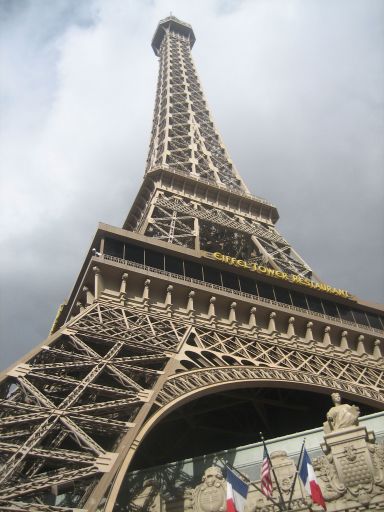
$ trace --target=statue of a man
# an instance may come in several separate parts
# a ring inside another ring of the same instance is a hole
[[[341,395],[337,392],[333,392],[331,396],[334,406],[328,411],[327,416],[327,421],[324,425],[326,433],[337,430],[353,426],[358,424],[358,417],[360,413],[359,409],[356,405],[342,404],[341,401]]]

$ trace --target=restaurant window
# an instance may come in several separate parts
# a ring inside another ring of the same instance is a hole
[[[266,298],[271,300],[275,300],[274,291],[272,286],[266,283],[260,282],[258,282],[257,285],[258,293],[260,297]]]
[[[254,295],[257,295],[256,285],[255,281],[249,278],[244,277],[240,276],[239,278],[240,288],[242,292],[247,293]]]
[[[119,258],[123,258],[124,256],[124,243],[116,239],[109,238],[105,238],[104,248],[104,252],[109,255],[114,256]]]
[[[125,259],[131,261],[141,264],[144,264],[144,250],[142,247],[129,244],[125,244]]]
[[[339,312],[340,318],[347,321],[354,322],[354,318],[350,309],[343,305],[339,304],[337,306]]]
[[[220,271],[211,267],[205,266],[203,266],[204,277],[204,281],[210,283],[214,284],[221,285],[221,280]]]
[[[291,299],[289,291],[283,288],[277,287],[275,287],[275,293],[276,301],[286,304],[291,304]]]
[[[184,262],[185,276],[191,278],[201,280],[203,280],[202,272],[202,268],[201,264],[191,261],[185,260]]]
[[[145,252],[145,265],[159,269],[164,270],[164,255],[160,253],[153,251],[147,249]]]
[[[368,321],[366,316],[364,312],[362,311],[357,310],[353,310],[353,315],[355,319],[356,323],[364,325],[368,325]]]
[[[324,314],[324,312],[321,300],[319,298],[307,295],[307,300],[308,306],[310,310],[319,313]]]
[[[323,305],[325,314],[331,316],[338,318],[338,312],[337,308],[335,304],[329,301],[324,300],[322,301]]]
[[[181,275],[184,275],[183,263],[182,259],[173,256],[167,255],[165,255],[165,270],[169,272]]]
[[[295,306],[304,309],[308,309],[308,305],[307,304],[305,295],[302,294],[297,292],[291,291],[292,303]]]
[[[371,313],[366,312],[366,315],[368,319],[369,323],[372,328],[380,329],[384,328],[381,325],[380,319],[378,316]]]
[[[239,283],[237,275],[227,272],[222,271],[221,273],[222,277],[222,282],[223,286],[231,289],[238,290],[239,290]]]

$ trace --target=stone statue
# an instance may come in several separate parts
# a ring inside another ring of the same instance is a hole
[[[333,431],[342,429],[358,425],[358,417],[360,413],[359,409],[356,405],[342,404],[341,399],[340,393],[336,392],[331,394],[331,396],[334,406],[328,411],[327,416],[327,422],[324,423],[324,429],[325,433],[329,433]]]
[[[196,487],[194,494],[194,506],[193,508],[195,512],[224,512],[226,509],[226,484],[221,471],[218,467],[213,466],[207,469],[206,469],[202,478],[202,483]]]

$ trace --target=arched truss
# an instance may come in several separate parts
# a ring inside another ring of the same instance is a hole
[[[120,468],[109,494],[105,512],[112,512],[116,502],[121,485],[134,455],[145,438],[156,426],[161,421],[169,414],[179,407],[200,397],[219,392],[228,389],[259,387],[284,387],[324,393],[331,389],[343,391],[343,395],[361,399],[367,395],[365,387],[352,383],[347,383],[341,379],[317,376],[312,373],[300,370],[289,370],[277,367],[272,368],[249,366],[229,366],[225,367],[202,368],[177,374],[169,378],[158,395],[156,401],[157,410],[142,427],[135,440],[133,449],[129,451],[126,458]],[[380,392],[376,396],[380,401]]]
[[[289,339],[281,333],[258,329],[240,334],[211,325],[198,318],[187,320],[144,311],[143,305],[127,307],[107,299],[93,304],[67,324],[6,375],[1,384],[0,419],[2,466],[0,473],[0,507],[13,502],[21,510],[30,510],[32,502],[35,510],[65,510],[82,507],[94,511],[117,471],[137,447],[150,422],[154,423],[167,412],[201,393],[210,393],[224,386],[275,385],[327,392],[336,389],[357,400],[380,407],[384,401],[384,370],[382,362],[368,355],[363,360],[352,356],[347,359],[344,353],[333,346],[310,343],[301,338]],[[47,507],[51,494],[63,496],[62,503]]]
[[[325,392],[331,390],[340,390],[346,396],[372,399],[373,394],[378,402],[384,397],[381,393],[368,393],[365,386],[350,382],[330,376],[320,376],[306,371],[275,367],[276,368],[260,367],[248,367],[234,366],[195,370],[174,376],[168,380],[155,402],[161,407],[174,406],[180,399],[184,401],[197,393],[204,394],[215,392],[223,386],[228,387],[250,387],[254,386],[273,387],[296,387],[310,391]]]

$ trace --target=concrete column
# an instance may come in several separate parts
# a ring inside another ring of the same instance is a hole
[[[95,299],[97,300],[99,299],[104,288],[103,285],[102,279],[102,275],[99,267],[95,266],[94,265],[93,270],[95,275],[94,290]]]

